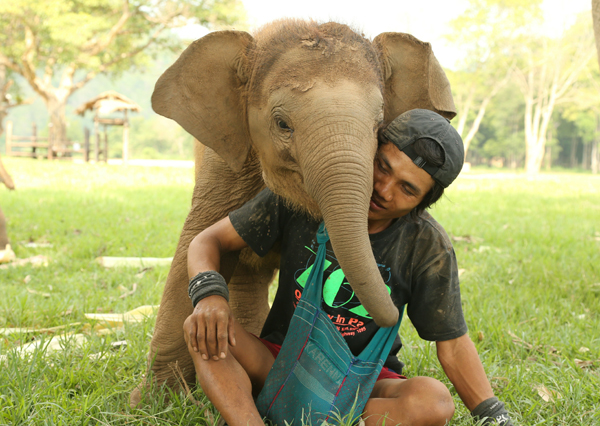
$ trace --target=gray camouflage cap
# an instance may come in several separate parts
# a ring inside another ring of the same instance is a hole
[[[445,188],[449,186],[459,174],[464,162],[464,148],[462,138],[446,118],[430,110],[422,109],[412,109],[398,116],[383,131],[383,136],[411,158],[415,164],[430,174],[435,181],[439,183]],[[416,154],[412,145],[417,140],[424,138],[429,139],[438,143],[444,152],[444,163],[440,168],[427,163],[421,157]]]

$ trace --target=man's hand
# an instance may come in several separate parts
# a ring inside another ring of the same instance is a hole
[[[227,300],[221,296],[217,295],[213,295],[200,300],[197,304],[193,312],[186,320],[183,327],[185,339],[189,349],[195,352],[199,352],[204,360],[208,360],[211,358],[216,361],[220,359],[225,359],[228,351],[228,344],[235,347],[234,319]]]

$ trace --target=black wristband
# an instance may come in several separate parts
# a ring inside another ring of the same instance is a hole
[[[201,300],[209,296],[215,295],[219,295],[223,297],[229,302],[229,294],[227,284],[223,276],[215,271],[205,271],[198,274],[189,281],[188,294],[194,307]]]
[[[513,426],[510,417],[503,404],[497,397],[492,397],[480,403],[471,413],[475,420],[479,420],[483,419],[483,425],[490,425],[495,424],[503,426]]]

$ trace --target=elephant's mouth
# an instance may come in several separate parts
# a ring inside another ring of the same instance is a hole
[[[305,186],[305,177],[297,171],[280,167],[273,169],[269,169],[263,166],[263,178],[267,187],[268,187],[275,193],[281,196],[295,209],[303,211],[318,220],[322,220],[322,214],[319,206],[313,197],[309,195]]]

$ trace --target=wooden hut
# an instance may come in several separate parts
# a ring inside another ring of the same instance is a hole
[[[100,159],[100,154],[103,154],[105,162],[108,160],[108,141],[107,126],[114,125],[123,126],[123,164],[127,164],[128,160],[129,142],[129,130],[128,111],[136,112],[140,112],[141,108],[134,102],[125,96],[116,92],[111,90],[102,93],[95,98],[83,104],[74,111],[82,117],[88,110],[94,112],[95,159],[97,163]],[[105,117],[108,115],[123,111],[123,118]],[[100,126],[103,126],[102,138],[104,143],[101,149],[101,141]]]

